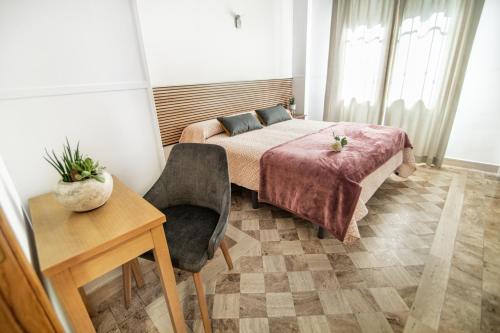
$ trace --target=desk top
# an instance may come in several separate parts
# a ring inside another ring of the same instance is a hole
[[[125,185],[114,176],[114,186],[112,195],[105,205],[88,212],[78,213],[69,211],[59,204],[52,193],[45,194],[29,199],[29,205],[38,255],[42,272],[49,276],[98,254],[144,232],[149,229],[162,224],[166,219],[165,215]]]

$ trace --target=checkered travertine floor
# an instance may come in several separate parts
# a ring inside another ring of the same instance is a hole
[[[318,239],[313,225],[286,212],[264,204],[257,210],[252,210],[249,194],[243,191],[234,191],[228,236],[235,268],[229,272],[220,254],[203,271],[210,315],[215,332],[403,332],[498,331],[500,322],[498,317],[500,289],[500,269],[498,241],[500,227],[491,218],[499,216],[498,179],[481,174],[449,169],[437,170],[420,168],[414,176],[404,181],[395,177],[387,180],[368,203],[369,214],[358,224],[362,238],[354,244],[345,245],[333,238]],[[133,291],[133,303],[130,309],[124,310],[120,279],[90,295],[94,323],[100,332],[144,332],[169,331],[170,327],[156,272],[151,263],[142,262],[147,285]],[[184,303],[184,316],[191,331],[203,332],[197,302],[189,273],[178,272],[178,283]],[[435,260],[440,244],[452,244],[449,258],[442,256],[442,267],[449,267],[437,273],[431,264]],[[446,201],[462,199],[465,211],[453,222],[453,216],[446,218],[456,207],[445,206]],[[477,249],[484,236],[490,238],[490,249],[483,254],[483,247]],[[471,202],[477,205],[478,201],[489,206],[476,213]],[[484,222],[470,221],[471,214],[483,214]],[[464,188],[471,188],[474,194],[464,195]],[[452,193],[463,183],[462,193]]]

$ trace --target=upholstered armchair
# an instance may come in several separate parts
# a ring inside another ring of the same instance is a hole
[[[163,225],[173,266],[193,273],[193,277],[197,292],[205,332],[212,332],[201,277],[199,273],[208,260],[213,258],[216,250],[220,246],[228,266],[232,270],[232,263],[224,237],[228,222],[231,200],[231,192],[226,153],[222,147],[216,145],[185,143],[174,146],[171,152],[164,170],[159,179],[146,194],[144,198],[164,213],[167,217],[167,222]],[[144,258],[154,260],[153,254],[149,252],[143,255]]]

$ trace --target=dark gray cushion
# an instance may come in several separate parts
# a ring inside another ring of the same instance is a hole
[[[280,105],[264,109],[256,110],[256,112],[262,122],[267,126],[276,123],[288,120],[292,120],[290,115],[284,107]]]
[[[208,260],[208,255],[207,250],[211,236],[216,228],[219,218],[219,214],[208,208],[190,205],[177,205],[160,210],[167,216],[167,222],[163,224],[166,237],[173,266],[191,272],[199,272]],[[153,261],[153,255],[151,251],[142,256]]]
[[[263,128],[259,121],[250,113],[241,114],[241,115],[222,117],[218,117],[217,120],[221,123],[225,130],[228,135],[232,136],[254,130]]]

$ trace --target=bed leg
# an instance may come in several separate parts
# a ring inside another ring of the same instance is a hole
[[[258,209],[259,207],[258,196],[258,192],[254,191],[251,191],[252,204],[252,208],[254,209]]]
[[[320,227],[319,226],[317,235],[319,239],[324,239],[325,235],[325,231],[326,232],[324,228]]]

